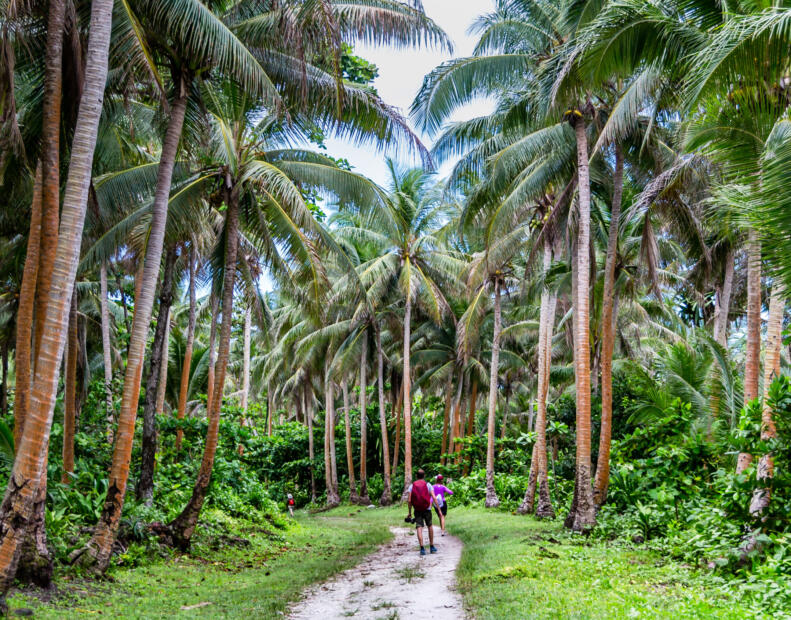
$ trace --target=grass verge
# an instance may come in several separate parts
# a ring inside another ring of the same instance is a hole
[[[111,580],[101,582],[64,575],[57,577],[57,590],[48,600],[18,592],[9,599],[10,608],[32,608],[35,617],[64,619],[102,616],[123,619],[184,617],[237,618],[274,618],[287,610],[290,601],[296,600],[305,587],[356,564],[361,558],[392,537],[383,518],[356,519],[359,508],[347,506],[331,512],[313,516],[301,511],[285,531],[272,532],[258,524],[225,518],[225,530],[233,535],[216,536],[205,530],[198,535],[190,555],[178,555],[132,568],[116,568],[111,573]]]
[[[612,543],[591,543],[584,538],[564,531],[560,522],[541,522],[532,518],[475,509],[451,510],[448,520],[448,530],[463,540],[465,546],[457,577],[466,607],[473,611],[477,620],[512,618],[534,619],[641,618],[746,618],[754,616],[726,591],[721,590],[710,576],[651,552]]]

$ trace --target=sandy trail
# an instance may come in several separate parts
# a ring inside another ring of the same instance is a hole
[[[294,612],[288,616],[291,620],[357,618],[373,619],[377,618],[406,619],[411,617],[455,620],[465,617],[462,600],[455,588],[455,570],[461,557],[463,545],[458,538],[448,535],[440,538],[438,526],[435,530],[435,544],[439,553],[420,557],[414,528],[390,528],[395,538],[367,557],[359,564],[327,581],[306,590],[303,600],[293,605]]]

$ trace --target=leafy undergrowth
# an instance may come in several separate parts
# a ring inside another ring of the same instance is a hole
[[[57,577],[57,591],[45,598],[18,592],[8,600],[11,608],[30,608],[37,618],[82,618],[99,615],[117,618],[203,617],[220,618],[271,618],[288,609],[289,601],[297,600],[303,588],[355,564],[361,558],[391,537],[383,518],[369,519],[362,528],[359,519],[353,519],[361,509],[353,506],[314,516],[299,510],[294,522],[288,524],[284,530],[275,530],[269,522],[258,523],[232,518],[215,511],[206,515],[207,523],[199,527],[191,553],[186,555],[173,554],[156,560],[149,558],[135,567],[118,566],[112,572],[108,581],[99,582],[67,574]]]
[[[654,552],[588,539],[565,532],[560,521],[540,522],[532,518],[475,509],[450,510],[448,521],[448,530],[461,538],[465,546],[457,577],[466,607],[472,610],[478,620],[508,618],[743,618],[757,616],[754,611],[744,608],[732,593],[720,588],[722,582],[708,574],[667,559]]]

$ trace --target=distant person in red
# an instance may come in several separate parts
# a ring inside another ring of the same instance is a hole
[[[411,519],[413,506],[415,511],[415,520],[417,535],[420,546],[420,556],[426,555],[422,530],[424,526],[428,528],[430,551],[431,555],[438,552],[433,542],[433,537],[432,514],[431,510],[432,504],[437,505],[437,498],[434,493],[432,485],[425,481],[425,470],[419,469],[416,473],[417,479],[408,487],[408,519]]]
[[[440,521],[441,529],[441,535],[444,536],[446,530],[445,525],[448,506],[446,496],[450,496],[454,493],[443,484],[444,480],[443,476],[440,474],[436,476],[436,482],[433,486],[434,493],[438,502],[434,507]]]
[[[287,496],[287,506],[289,513],[292,518],[294,517],[294,513],[295,501],[291,493],[290,495],[290,492]]]

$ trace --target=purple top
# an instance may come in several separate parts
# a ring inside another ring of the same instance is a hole
[[[440,507],[445,504],[445,495],[453,495],[453,492],[448,488],[441,484],[433,484],[433,490],[439,502]]]

